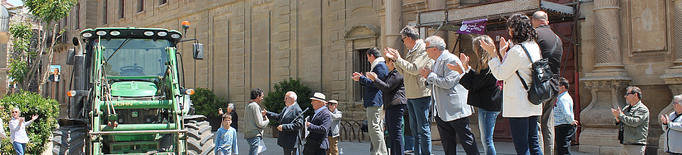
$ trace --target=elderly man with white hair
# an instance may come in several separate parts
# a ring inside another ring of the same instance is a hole
[[[456,146],[458,141],[456,137],[462,142],[462,146],[468,155],[479,154],[474,135],[469,126],[469,117],[473,112],[473,107],[467,104],[468,90],[462,86],[459,82],[462,76],[459,72],[449,69],[447,64],[462,66],[460,59],[445,49],[446,45],[443,39],[437,36],[426,37],[426,52],[431,59],[436,60],[431,69],[425,67],[419,70],[421,76],[426,79],[427,84],[431,86],[432,93],[434,114],[445,153],[449,155],[457,154]]]
[[[238,131],[238,116],[235,110],[234,103],[229,103],[227,107],[227,114],[228,112],[231,116],[233,121],[234,122],[229,125],[235,129],[235,131]],[[223,108],[219,108],[219,114],[221,115],[223,114],[222,109]]]
[[[274,112],[268,111],[266,114],[267,117],[272,120],[276,120],[280,122],[280,126],[277,126],[277,130],[279,130],[279,134],[277,144],[282,147],[285,155],[294,155],[297,151],[297,143],[298,131],[302,126],[302,122],[294,120],[303,112],[297,103],[297,97],[296,92],[290,91],[285,94],[284,99],[285,106],[279,114]]]

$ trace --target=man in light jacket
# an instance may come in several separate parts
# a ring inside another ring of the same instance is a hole
[[[663,131],[665,131],[664,135],[666,139],[664,141],[664,150],[672,155],[678,155],[682,154],[682,118],[679,117],[682,115],[682,95],[676,95],[673,100],[674,113],[673,111],[668,115],[661,115],[661,124]]]
[[[329,148],[327,152],[327,155],[337,155],[339,154],[338,143],[338,138],[340,135],[339,131],[340,129],[340,122],[342,117],[342,113],[341,111],[337,109],[338,103],[338,101],[334,100],[330,100],[328,103],[329,109],[331,113],[332,122],[330,128],[330,130],[328,136],[329,144],[330,144]]]
[[[405,60],[401,57],[398,51],[390,47],[385,50],[386,57],[395,61],[394,65],[397,71],[404,76],[404,82],[407,100],[407,110],[409,119],[409,123],[404,123],[411,125],[406,127],[411,129],[411,133],[414,137],[413,146],[414,146],[413,153],[416,155],[430,155],[432,148],[431,140],[430,121],[428,121],[429,110],[431,99],[431,91],[425,84],[426,79],[419,76],[419,69],[424,68],[431,68],[434,62],[434,60],[428,57],[427,53],[425,51],[426,46],[423,40],[419,38],[418,29],[413,26],[408,25],[401,30],[402,40],[406,47],[410,49],[406,54]]]
[[[449,155],[457,154],[456,146],[458,141],[456,137],[462,142],[462,146],[468,155],[479,154],[475,138],[469,127],[469,117],[473,112],[473,108],[465,102],[467,102],[468,91],[459,82],[461,76],[458,72],[451,70],[447,67],[447,64],[455,64],[462,67],[460,59],[445,49],[446,45],[443,39],[437,36],[426,37],[426,51],[429,57],[435,61],[433,69],[425,68],[420,69],[420,75],[427,79],[428,84],[432,86],[432,92],[434,111],[433,111],[445,153]]]
[[[269,121],[267,117],[265,117],[266,111],[261,109],[259,105],[263,100],[264,95],[262,89],[259,88],[255,88],[250,91],[251,100],[245,108],[244,131],[244,137],[247,141],[249,145],[249,155],[258,155],[258,150],[259,144],[262,139],[263,129],[268,125]]]
[[[622,155],[631,155],[638,154],[642,155],[644,154],[647,142],[649,119],[649,110],[641,101],[642,93],[640,88],[635,86],[630,86],[626,88],[626,91],[625,97],[628,104],[621,110],[620,106],[616,109],[612,108],[611,110],[615,118],[615,122],[623,133],[619,132],[619,137],[622,137],[621,144],[623,144],[621,152]]]

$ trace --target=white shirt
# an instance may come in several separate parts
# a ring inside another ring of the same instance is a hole
[[[324,106],[322,106],[322,107],[316,110],[315,111],[315,112],[312,118],[314,119],[318,114],[319,113],[324,109],[328,109]]]
[[[19,120],[13,118],[9,123],[10,133],[11,131],[11,135],[10,137],[13,142],[24,143],[28,143],[29,141],[29,139],[27,135],[25,127],[33,122],[31,119],[31,121],[27,121],[23,122],[19,127]]]
[[[297,102],[295,102],[291,105],[287,106],[286,107],[283,112],[285,112],[281,114],[283,115],[280,115],[280,122],[284,117],[285,116],[290,112],[290,107],[297,104]]]

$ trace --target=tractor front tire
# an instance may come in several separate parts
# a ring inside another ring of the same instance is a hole
[[[84,126],[77,126],[71,125],[73,126],[67,126],[59,127],[53,134],[53,150],[52,148],[53,155],[84,155],[86,151],[85,152],[86,144],[86,139],[88,136],[88,129]]]
[[[188,155],[214,155],[214,148],[215,146],[213,138],[214,138],[213,134],[211,130],[211,126],[208,121],[204,120],[199,121],[195,120],[185,120],[185,128],[188,130],[187,135],[187,146],[188,150],[187,151]]]

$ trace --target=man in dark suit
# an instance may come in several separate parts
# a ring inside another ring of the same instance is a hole
[[[327,138],[327,134],[331,125],[332,120],[330,111],[326,107],[325,95],[321,93],[317,92],[311,97],[312,101],[311,103],[314,110],[315,108],[315,113],[312,117],[310,121],[305,124],[309,132],[306,138],[306,143],[303,151],[304,155],[325,155],[326,151],[329,147],[329,143]]]
[[[297,138],[298,132],[302,125],[302,123],[293,122],[297,116],[301,114],[302,110],[297,103],[297,97],[296,92],[290,91],[285,94],[284,100],[286,107],[278,114],[273,112],[267,111],[266,116],[270,119],[279,121],[281,125],[277,126],[277,130],[279,130],[279,135],[278,139],[277,144],[283,148],[284,155],[294,155],[297,151],[296,152],[297,144]]]
[[[365,86],[364,97],[363,95],[364,107],[368,109],[366,112],[368,124],[368,133],[370,137],[371,143],[373,147],[371,150],[370,155],[388,155],[384,139],[384,133],[381,124],[380,114],[383,103],[382,95],[382,91],[377,88],[370,79],[357,72],[354,72],[351,78],[355,81],[359,81],[361,85]],[[378,48],[374,47],[367,51],[367,59],[371,64],[371,72],[375,73],[378,79],[383,79],[387,76],[389,71],[384,59],[381,54]]]
[[[536,41],[540,48],[542,57],[548,59],[550,63],[550,68],[558,81],[558,76],[560,72],[560,66],[563,50],[561,39],[553,32],[548,24],[549,24],[547,13],[543,11],[538,11],[533,14],[532,21],[538,36]],[[541,140],[544,149],[543,154],[554,154],[554,125],[553,112],[554,104],[558,95],[556,92],[552,98],[543,104],[543,109],[542,116],[539,123],[540,123],[542,134]]]

